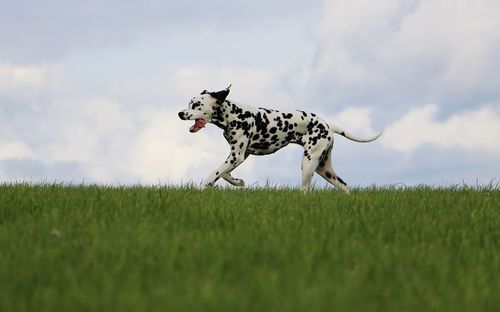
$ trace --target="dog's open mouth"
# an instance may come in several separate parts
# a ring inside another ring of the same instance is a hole
[[[198,118],[195,120],[195,124],[192,126],[191,126],[189,131],[192,133],[194,133],[198,131],[202,128],[204,128],[206,123],[204,119],[202,118]]]

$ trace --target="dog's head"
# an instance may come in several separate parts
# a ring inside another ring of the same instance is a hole
[[[190,128],[190,132],[194,133],[204,127],[206,123],[212,122],[216,106],[222,104],[225,100],[229,93],[231,85],[225,89],[221,91],[213,92],[209,92],[205,90],[199,95],[193,98],[189,103],[188,108],[178,113],[179,117],[183,120],[195,120],[195,124]]]

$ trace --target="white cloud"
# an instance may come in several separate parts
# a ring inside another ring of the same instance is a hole
[[[1,143],[0,141],[0,160],[15,159],[27,159],[25,158],[34,159],[34,154],[29,146],[22,142],[13,142]]]
[[[326,0],[324,17],[315,29],[314,36],[318,44],[317,56],[310,76],[312,84],[331,85],[332,94],[346,100],[355,96],[361,91],[369,96],[375,94],[385,97],[401,96],[413,99],[417,96],[463,96],[486,95],[498,97],[500,77],[497,73],[500,69],[500,21],[497,17],[500,12],[500,2],[487,0],[427,0],[409,1],[387,0],[376,1],[362,0]]]
[[[361,135],[373,135],[375,132],[371,125],[372,116],[371,118],[372,108],[368,107],[351,107],[341,111],[333,116],[324,118],[328,121],[339,127],[340,127],[349,132],[354,133]]]
[[[51,163],[59,161],[77,161],[87,163],[99,162],[102,158],[102,154],[118,143],[125,139],[122,135],[129,134],[130,130],[134,128],[132,113],[123,111],[118,103],[106,98],[98,98],[75,102],[59,100],[51,106],[47,108],[49,112],[52,132],[47,144],[40,147],[38,151],[39,159],[47,163]]]
[[[363,57],[371,58],[370,54],[376,52],[369,48],[378,45],[380,40],[383,40],[391,21],[387,17],[397,13],[400,1],[395,0],[385,1],[375,1],[363,0],[353,1],[343,0],[339,1],[327,0],[325,3],[324,16],[313,32],[319,46],[314,75],[325,75],[332,76],[336,83],[344,84],[363,83],[374,83],[382,78],[381,74],[371,68],[370,59],[363,59]]]
[[[34,154],[31,148],[23,141],[18,132],[9,119],[8,116],[4,115],[0,109],[0,160],[19,159],[34,159]]]
[[[189,179],[188,173],[191,168],[199,168],[204,165],[213,166],[216,161],[216,152],[215,147],[221,144],[221,140],[208,135],[205,131],[195,134],[190,134],[188,130],[192,122],[182,121],[177,117],[177,112],[171,111],[156,111],[150,118],[147,126],[131,147],[131,157],[130,170],[140,176],[143,181],[154,182],[162,180],[168,180],[178,182]]]
[[[444,88],[452,94],[466,94],[472,92],[496,91],[500,85],[500,77],[496,74],[500,68],[500,62],[497,56],[500,52],[500,21],[497,17],[500,12],[500,2],[485,0],[460,0],[456,1],[440,0],[425,0],[419,2],[414,11],[403,16],[400,23],[400,27],[389,39],[380,56],[380,61],[388,64],[395,63],[399,68],[399,75],[404,76],[403,71],[413,76],[420,74],[421,66],[428,67],[428,82],[436,88]]]
[[[55,65],[51,66],[47,65],[24,65],[0,64],[0,93],[6,92],[27,90],[32,91],[37,91],[45,87],[53,86],[57,81],[57,77],[60,73],[60,67]]]
[[[427,144],[431,144],[438,147],[449,148],[460,148],[468,150],[476,150],[489,152],[500,156],[500,113],[489,106],[484,106],[479,109],[457,113],[442,121],[437,120],[437,115],[439,111],[439,107],[434,104],[424,106],[411,109],[408,113],[388,127],[381,139],[384,146],[403,152],[409,153]]]

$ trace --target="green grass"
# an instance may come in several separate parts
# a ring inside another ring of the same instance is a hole
[[[357,189],[349,196],[330,189],[316,191],[306,195],[292,189],[229,190],[212,189],[201,192],[190,188],[155,187],[108,187],[17,184],[0,186],[0,311],[297,311],[495,311],[500,305],[500,190],[492,188],[477,189],[457,188]]]

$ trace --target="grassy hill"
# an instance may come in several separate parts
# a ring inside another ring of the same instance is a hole
[[[496,189],[443,188],[355,189],[350,196],[330,189],[315,191],[307,195],[291,189],[230,190],[212,189],[201,192],[190,188],[154,187],[120,187],[33,185],[0,185],[0,311],[67,311],[90,310],[113,311],[443,311],[495,311],[500,305],[500,191]]]

